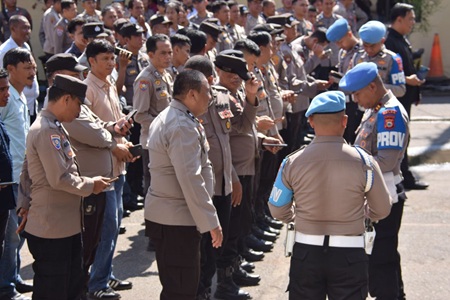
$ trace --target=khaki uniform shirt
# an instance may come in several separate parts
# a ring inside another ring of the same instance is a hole
[[[296,51],[293,51],[291,45],[283,43],[280,48],[288,67],[287,70],[289,87],[287,88],[299,94],[298,95],[296,102],[292,104],[292,109],[293,113],[295,113],[306,110],[309,105],[309,99],[315,96],[317,92],[317,87],[315,82],[310,80],[307,75],[303,66],[303,61]]]
[[[245,27],[245,31],[247,35],[248,35],[253,28],[257,25],[266,23],[264,19],[261,15],[256,16],[258,17],[253,17],[251,14],[247,14],[247,19]]]
[[[346,19],[351,28],[354,35],[359,37],[359,32],[360,27],[368,21],[368,17],[366,13],[355,3],[351,3],[350,7],[346,8],[342,2],[337,1],[333,9],[333,13],[340,15]]]
[[[61,18],[56,24],[54,27],[53,36],[54,49],[54,53],[63,53],[68,49],[69,49],[72,43],[72,39],[71,39],[67,30],[67,27],[69,22],[66,18]]]
[[[233,26],[232,27],[229,23],[226,27],[226,29],[230,36],[232,40],[233,45],[234,43],[235,45],[236,41],[241,40],[246,38],[246,33],[244,27],[240,26],[241,25],[236,24]]]
[[[400,175],[400,164],[403,158],[409,138],[409,118],[403,106],[393,94],[390,90],[380,101],[376,108],[367,109],[364,114],[357,132],[355,143],[365,149],[372,154],[378,163],[383,173],[391,172],[395,175]],[[400,182],[394,182],[397,184]]]
[[[281,89],[278,82],[278,74],[276,73],[274,65],[270,62],[260,70],[263,76],[265,88],[268,94],[274,116],[276,119],[284,117],[284,105],[283,100],[281,94]],[[281,122],[279,122],[276,124],[278,131],[284,128]]]
[[[146,196],[144,219],[164,225],[191,226],[196,226],[201,233],[207,232],[219,226],[219,222],[216,211],[211,199],[213,190],[213,175],[211,163],[208,158],[208,144],[203,127],[195,117],[188,111],[187,107],[177,100],[173,100],[166,109],[155,118],[150,127],[148,142],[147,146],[149,150],[149,168],[152,179],[149,191]]]
[[[288,9],[284,7],[279,7],[281,8],[276,9],[277,14],[281,15],[282,14],[291,13],[289,14],[294,14],[294,11],[292,9]]]
[[[313,30],[313,24],[309,21],[305,19],[302,20],[296,19],[301,23],[297,25],[297,31],[300,36],[305,36],[312,32]]]
[[[255,175],[255,159],[259,156],[258,145],[258,137],[256,129],[255,118],[251,119],[242,113],[246,105],[246,110],[253,110],[256,115],[257,107],[253,106],[247,104],[243,91],[238,91],[237,95],[230,97],[231,110],[235,116],[231,119],[232,126],[232,130],[229,135],[233,168],[238,176],[251,176]],[[240,126],[241,122],[246,122],[245,126]]]
[[[219,36],[218,43],[217,41],[216,47],[217,53],[221,53],[219,52],[226,50],[233,49],[234,45],[234,43],[233,39],[229,33],[229,32],[225,30]]]
[[[379,220],[388,216],[391,208],[390,198],[379,167],[373,158],[370,158],[373,166],[373,185],[370,191],[365,193],[367,167],[357,150],[346,144],[343,138],[338,136],[316,136],[310,145],[292,154],[285,159],[280,167],[269,204],[270,211],[274,217],[285,222],[295,221],[296,230],[305,234],[318,235],[360,235],[364,233],[365,205],[367,199],[367,209],[369,218],[373,220]]]
[[[302,59],[303,60],[305,72],[310,75],[314,70],[321,62],[320,58],[315,55],[306,45],[305,41],[304,40],[305,36],[301,36],[291,42],[292,48],[293,50],[297,52]]]
[[[148,55],[141,52],[137,56],[133,55],[126,68],[126,73],[124,85],[126,89],[125,93],[122,93],[126,100],[128,105],[133,105],[134,89],[134,83],[136,79],[142,70],[149,66],[150,62]]]
[[[322,12],[317,16],[317,20],[315,24],[314,23],[314,28],[316,29],[320,27],[323,27],[327,29],[337,20],[342,18],[342,16],[333,13],[330,17],[325,17]],[[321,61],[321,65],[327,67],[331,66],[332,67],[336,66],[338,62],[339,52],[339,48],[336,43],[332,42],[330,42],[328,48],[332,49],[332,53],[329,59],[325,59]]]
[[[76,154],[79,165],[79,170],[81,175],[90,177],[101,176],[111,178],[113,177],[113,157],[111,151],[117,144],[112,135],[113,131],[114,122],[104,122],[91,111],[86,105],[82,105],[79,117],[70,123],[63,123],[64,127],[67,131]]]
[[[207,12],[207,16],[205,17],[201,17],[197,14],[189,18],[189,22],[199,25],[205,20],[213,17],[213,14],[211,12]]]
[[[77,18],[80,18],[86,21],[93,22],[102,22],[101,12],[99,10],[95,10],[95,14],[93,15],[88,15],[85,10],[83,12],[77,15]]]
[[[212,100],[208,108],[208,112],[199,117],[200,123],[204,126],[208,142],[210,146],[209,157],[213,166],[215,178],[215,182],[214,195],[221,196],[229,195],[232,191],[232,182],[238,182],[239,180],[235,171],[232,166],[231,150],[229,140],[229,135],[232,129],[231,119],[235,116],[231,109],[235,102],[230,100],[232,96],[226,88],[219,86],[213,86],[211,90],[212,96]],[[241,118],[234,125],[237,131],[248,131],[249,122],[244,122],[245,118]],[[247,105],[243,108],[243,112],[249,120],[254,120],[256,111],[253,109],[246,109],[251,105]],[[239,114],[239,110],[234,111]]]
[[[363,49],[362,43],[358,42],[353,48],[348,51],[341,49],[339,53],[339,57],[338,70],[341,74],[345,74],[347,71],[353,67],[352,59],[359,51]]]
[[[109,122],[115,122],[124,116],[120,109],[118,94],[115,85],[109,82],[106,82],[98,78],[90,72],[84,81],[88,86],[86,97],[92,103],[89,107],[95,115],[97,115],[102,121]],[[113,177],[125,174],[125,163],[120,161],[114,156],[113,163]],[[126,139],[122,137],[117,137],[115,140],[117,144],[126,144]]]
[[[260,104],[257,112],[257,116],[268,116],[273,120],[276,118],[272,108],[272,105],[269,96],[270,96],[267,89],[267,85],[263,73],[257,67],[254,70],[256,77],[260,83],[260,86],[258,87],[257,96],[259,104]],[[261,132],[264,134],[270,136],[275,136],[279,133],[276,125],[275,125],[267,131],[269,132]]]
[[[362,62],[372,62],[376,64],[378,69],[378,72],[386,88],[391,90],[395,97],[401,97],[405,95],[406,89],[406,84],[405,75],[403,71],[403,65],[401,56],[387,49],[383,45],[383,48],[378,54],[373,57],[369,57],[366,52],[362,49],[355,54],[353,61],[353,66]]]
[[[148,137],[148,132],[150,125],[156,116],[167,107],[172,99],[173,87],[173,82],[171,76],[166,70],[161,74],[157,71],[155,67],[150,63],[137,77],[134,83],[133,108],[139,110],[135,116],[135,121],[141,124],[141,128],[140,143],[145,147]]]
[[[27,139],[26,161],[23,166],[28,170],[22,174],[30,174],[28,179],[21,177],[21,181],[31,180],[31,203],[24,203],[19,207],[29,208],[28,219],[25,231],[38,237],[52,239],[69,237],[80,233],[82,228],[81,209],[81,197],[89,196],[93,192],[94,182],[91,178],[80,176],[74,152],[65,129],[56,119],[52,113],[44,109],[31,126]]]
[[[45,36],[45,41],[43,47],[43,52],[51,54],[55,54],[54,44],[55,44],[54,40],[55,32],[55,26],[59,21],[61,18],[59,14],[54,10],[53,6],[50,8],[45,12],[42,20],[43,28]]]

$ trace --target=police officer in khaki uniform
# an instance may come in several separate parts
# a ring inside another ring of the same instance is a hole
[[[101,22],[102,20],[101,12],[100,11],[95,9],[97,4],[97,0],[82,0],[82,6],[85,10],[77,16],[77,18],[81,18],[87,21]]]
[[[156,116],[169,105],[172,98],[173,84],[173,79],[166,70],[170,65],[172,57],[172,49],[169,37],[161,34],[157,34],[150,37],[146,43],[147,52],[150,59],[150,64],[139,73],[134,83],[133,90],[133,108],[137,110],[135,117],[136,122],[141,123],[140,142],[145,150],[148,138],[148,132],[150,125]],[[146,193],[150,182],[150,175],[148,171],[148,152],[145,151],[142,158],[144,177],[144,193]]]
[[[338,83],[340,79],[352,66],[352,59],[359,51],[363,49],[361,41],[354,36],[346,19],[342,18],[332,24],[328,29],[326,34],[329,41],[335,43],[340,49],[339,56],[338,73],[335,77],[331,72],[331,80]],[[344,138],[348,143],[353,144],[356,137],[356,130],[360,123],[363,113],[363,112],[352,99],[349,93],[346,97],[346,113],[348,117],[347,127],[344,133]]]
[[[72,0],[61,0],[61,18],[54,27],[53,33],[54,53],[62,53],[66,51],[72,45],[72,40],[69,35],[67,28],[69,21],[76,17],[77,11],[77,7],[76,3]]]
[[[386,28],[384,24],[378,21],[369,21],[360,28],[359,33],[361,39],[363,43],[363,49],[354,56],[353,65],[357,64],[364,61],[369,62],[373,62],[377,65],[380,76],[386,88],[391,90],[395,97],[402,97],[406,91],[406,86],[405,75],[403,71],[403,63],[400,55],[389,50],[384,45],[386,32]]]
[[[284,159],[280,167],[269,201],[269,207],[273,216],[287,223],[294,222],[296,231],[290,270],[289,299],[325,299],[327,295],[331,299],[366,299],[368,290],[368,258],[364,249],[364,221],[366,217],[375,221],[388,217],[391,206],[389,194],[376,160],[363,150],[350,147],[342,137],[346,124],[347,118],[345,114],[345,95],[339,91],[321,93],[313,99],[306,114],[311,125],[315,130],[316,136],[310,145],[293,153]]]
[[[240,289],[232,280],[232,267],[237,240],[227,241],[229,229],[231,206],[241,205],[241,187],[237,173],[233,170],[229,137],[232,127],[231,120],[234,115],[230,107],[235,104],[231,99],[229,90],[222,86],[213,86],[211,90],[212,98],[207,112],[199,117],[200,121],[204,127],[210,148],[210,159],[214,168],[215,182],[213,202],[217,210],[219,219],[224,233],[224,241],[223,250],[218,252],[211,249],[210,236],[204,235],[202,243],[202,258],[206,263],[202,265],[202,273],[198,291],[200,299],[208,299],[213,277],[217,266],[218,282],[215,297],[225,299],[248,299],[249,294]],[[244,59],[221,53],[217,56],[215,64],[218,69],[219,77],[223,76],[241,86],[241,80],[246,80],[246,105],[242,112],[250,119],[255,119],[255,111],[251,106],[259,105],[256,98],[258,82],[248,72],[247,65]],[[210,83],[214,81],[212,64],[207,58],[194,56],[186,62],[185,69],[202,70]],[[248,123],[240,123],[235,129],[240,130]]]
[[[61,0],[57,0],[59,1],[54,1],[54,3],[44,14],[42,20],[42,26],[44,31],[45,39],[43,46],[43,50],[48,58],[54,54],[54,27],[60,19],[61,5]]]
[[[339,84],[340,88],[345,91],[352,92],[354,100],[366,109],[357,133],[355,144],[363,148],[371,153],[379,165],[393,202],[392,208],[388,217],[374,225],[376,232],[374,247],[369,264],[369,289],[371,296],[380,299],[398,299],[402,285],[400,259],[400,255],[398,251],[398,235],[400,228],[404,204],[406,198],[402,184],[400,165],[404,155],[409,137],[408,116],[406,110],[390,90],[386,89],[382,81],[376,64],[371,62],[363,62],[348,71]]]
[[[33,298],[46,299],[80,299],[83,282],[82,277],[82,245],[81,241],[82,219],[80,207],[82,203],[82,197],[100,193],[110,185],[107,178],[99,176],[91,178],[80,175],[75,154],[66,131],[61,123],[73,121],[80,113],[81,104],[89,102],[85,99],[87,86],[78,79],[65,75],[57,75],[52,86],[49,90],[49,102],[47,108],[43,110],[31,127],[27,139],[26,161],[24,165],[25,172],[22,172],[21,185],[28,186],[32,180],[31,191],[26,192],[27,198],[22,197],[18,207],[22,207],[19,214],[23,216],[22,229],[24,225],[29,248],[34,260],[34,285]],[[29,179],[24,175],[29,173]]]
[[[159,276],[162,286],[161,299],[195,299],[200,275],[200,253],[201,233],[211,236],[211,247],[216,248],[220,247],[223,239],[221,226],[214,206],[211,199],[214,179],[211,164],[208,158],[208,142],[202,125],[196,117],[202,114],[207,110],[211,98],[209,84],[204,75],[197,71],[191,70],[182,72],[174,81],[174,98],[167,108],[160,113],[151,124],[147,146],[150,154],[150,171],[152,175],[151,188],[146,197],[145,217],[146,221],[146,233],[155,244]]]
[[[267,23],[264,19],[261,14],[262,10],[262,1],[260,0],[247,0],[248,8],[249,14],[248,12],[247,19],[245,25],[245,30],[246,34],[249,34],[252,29],[257,25]]]

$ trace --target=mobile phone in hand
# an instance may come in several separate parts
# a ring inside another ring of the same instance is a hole
[[[128,149],[133,156],[133,157],[142,156],[142,155],[144,151],[144,149],[143,149],[141,144],[138,144],[131,147]]]

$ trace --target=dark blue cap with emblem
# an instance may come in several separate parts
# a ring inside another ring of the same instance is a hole
[[[350,29],[350,28],[346,19],[345,18],[341,18],[337,20],[327,29],[326,34],[327,39],[331,42],[336,42],[342,39],[347,33]]]
[[[314,97],[307,111],[306,112],[305,116],[308,117],[314,114],[331,114],[340,112],[344,110],[346,106],[345,103],[345,96],[343,92],[339,91],[327,91],[329,92],[324,92]]]
[[[386,26],[382,23],[378,21],[370,21],[366,23],[359,29],[359,34],[361,39],[363,42],[371,44],[375,44],[379,42],[385,37],[386,31]]]
[[[342,90],[346,91],[353,92],[357,91],[365,87],[370,83],[377,77],[378,73],[377,65],[372,62],[362,62],[353,68],[349,70],[339,82],[339,86]]]

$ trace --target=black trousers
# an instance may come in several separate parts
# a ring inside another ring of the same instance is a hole
[[[370,256],[369,267],[369,290],[372,297],[376,297],[378,300],[391,299],[396,299],[403,293],[402,288],[403,285],[401,277],[400,255],[397,249],[398,245],[398,235],[400,228],[402,218],[405,199],[399,199],[399,201],[392,206],[389,216],[375,224],[376,236],[373,250]]]
[[[6,229],[8,220],[9,218],[9,210],[7,209],[5,210],[0,210],[0,260],[1,258],[3,253],[5,234]]]
[[[303,139],[303,135],[304,131],[303,129],[305,120],[305,111],[302,111],[294,113],[286,113],[287,121],[287,127],[289,138],[288,143],[289,153],[294,151],[298,149],[302,145]]]
[[[27,239],[28,247],[34,259],[33,266],[34,273],[33,285],[34,283],[33,300],[79,300],[81,296],[83,284],[82,259],[82,245],[81,234],[77,234],[66,238],[52,239],[41,238],[25,232],[24,234]]]
[[[226,247],[232,247],[233,246],[228,244],[229,230],[231,207],[231,194],[224,196],[213,196],[213,203],[217,210],[218,218],[222,228],[223,238],[222,247],[218,248],[212,248],[212,241],[210,233],[205,233],[202,235],[201,248],[201,274],[199,286],[199,293],[203,292],[206,289],[211,287],[213,277],[216,271],[216,268],[225,268],[232,265],[232,260],[228,257],[220,258]]]
[[[321,246],[314,246],[297,243],[295,243],[290,269],[290,278],[288,290],[290,300],[306,299],[315,300],[325,300],[327,295],[330,300],[344,299],[349,300],[366,300],[368,292],[368,258],[363,248],[341,248]]]
[[[344,132],[344,139],[350,144],[354,144],[355,138],[356,140],[356,135],[355,131],[356,131],[361,122],[362,117],[364,113],[358,109],[358,104],[354,102],[351,100],[350,102],[346,103],[346,113],[348,117],[347,127],[346,128]]]
[[[200,276],[200,243],[202,235],[198,231],[195,226],[180,226],[164,225],[146,220],[146,235],[151,239],[155,246],[155,251],[160,281],[162,285],[162,290],[160,296],[160,300],[193,300],[196,298],[198,285]]]
[[[254,178],[258,178],[257,186],[256,190],[255,205],[255,210],[256,218],[259,219],[263,218],[265,213],[270,214],[270,213],[267,207],[267,202],[271,193],[274,181],[275,181],[279,164],[279,159],[277,155],[272,153],[268,151],[263,151],[261,157],[259,161],[260,165],[257,169],[259,176]]]
[[[106,194],[107,193],[103,192],[96,195],[93,194],[83,199],[84,217],[84,226],[85,230],[82,234],[83,248],[83,261],[84,271],[87,276],[90,267],[94,261],[95,257],[96,250],[100,240],[105,209],[106,203]]]

